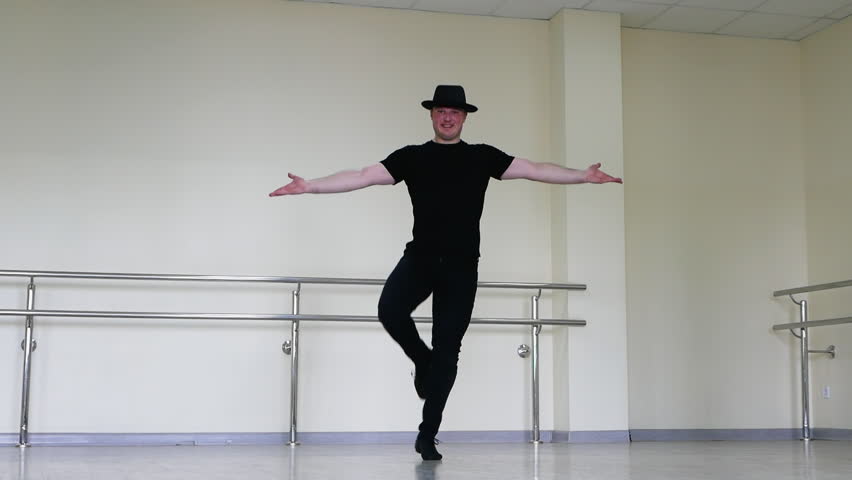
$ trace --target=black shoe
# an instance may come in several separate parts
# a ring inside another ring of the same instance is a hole
[[[428,364],[420,367],[415,367],[414,384],[415,389],[419,398],[425,400],[427,391],[427,382],[428,378],[429,368]]]
[[[418,434],[415,444],[415,451],[421,454],[422,459],[425,461],[436,461],[442,459],[442,456],[437,450],[435,446],[435,439],[425,437],[421,434]]]

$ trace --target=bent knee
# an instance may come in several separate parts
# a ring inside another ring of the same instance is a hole
[[[406,311],[406,308],[402,307],[392,300],[382,296],[379,301],[377,309],[379,319],[382,323],[386,323],[395,319],[408,317],[411,312]]]
[[[433,364],[439,364],[445,366],[454,366],[458,364],[461,346],[461,344],[456,345],[442,346],[433,348]]]

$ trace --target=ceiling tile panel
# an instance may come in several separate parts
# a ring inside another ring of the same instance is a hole
[[[575,0],[571,1],[561,0],[505,0],[507,1],[498,7],[494,14],[498,16],[517,18],[546,19],[550,19],[563,8],[580,8],[589,2],[586,0]]]
[[[826,16],[829,18],[840,20],[852,15],[852,1],[850,4],[840,8],[829,14]]]
[[[755,10],[760,12],[817,17],[824,17],[840,8],[850,4],[849,0],[768,0]]]
[[[708,33],[766,38],[784,38],[790,40],[800,40],[852,14],[852,0],[290,0],[318,3],[334,3],[354,5],[480,15],[490,15],[513,18],[550,19],[563,8],[620,13],[622,25],[626,27],[656,29],[685,32]]]
[[[635,28],[639,28],[661,14],[670,7],[667,5],[641,3],[622,0],[596,0],[584,8],[587,10],[607,12],[616,12],[622,14],[621,20],[622,26]]]
[[[649,23],[642,27],[647,28],[685,32],[712,33],[744,14],[743,12],[726,10],[719,10],[674,6]]]
[[[685,6],[720,9],[747,11],[751,10],[763,3],[766,0],[681,0],[678,5]]]
[[[792,34],[797,32],[814,22],[813,18],[785,15],[758,13],[748,13],[725,26],[716,32],[721,34],[765,38],[785,38]]]
[[[377,7],[398,8],[406,9],[411,7],[416,0],[338,0],[333,3],[337,3],[353,5]],[[319,3],[332,3],[327,0],[303,0],[303,1]]]
[[[418,10],[479,15],[491,15],[503,2],[503,0],[466,0],[462,1],[456,0],[417,0],[412,8]]]
[[[819,31],[835,23],[835,21],[826,19],[818,19],[811,24],[804,28],[792,34],[787,37],[788,40],[793,40],[797,41],[802,39]]]

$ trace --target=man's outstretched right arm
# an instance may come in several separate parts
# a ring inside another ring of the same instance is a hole
[[[352,191],[375,185],[389,185],[394,183],[394,179],[382,163],[378,163],[359,170],[346,170],[324,177],[311,180],[306,180],[291,173],[287,175],[292,181],[288,184],[270,193],[269,197],[310,193],[339,193]]]

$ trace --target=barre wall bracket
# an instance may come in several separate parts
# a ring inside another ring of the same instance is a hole
[[[25,339],[21,341],[21,345],[20,346],[22,351],[26,351],[26,339]],[[32,342],[31,352],[35,351],[37,347],[37,342],[33,339]]]
[[[835,345],[830,345],[824,350],[808,350],[808,353],[818,353],[825,354],[829,355],[832,360],[836,357],[836,349]]]

